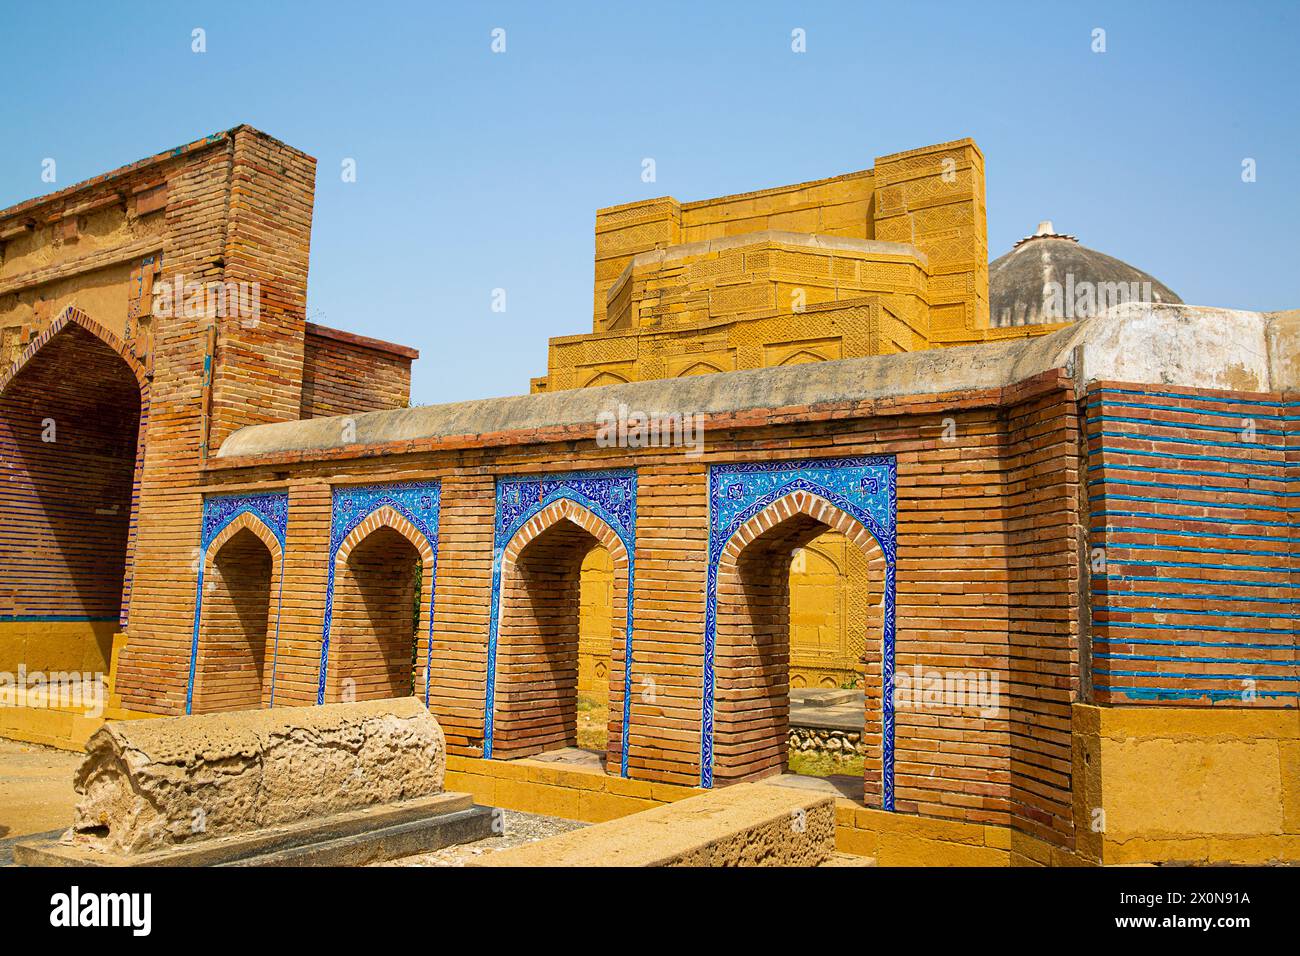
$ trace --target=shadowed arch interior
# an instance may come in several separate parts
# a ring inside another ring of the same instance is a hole
[[[393,527],[380,524],[337,561],[325,702],[360,701],[410,696],[417,690],[416,670],[422,660],[421,637],[425,632],[432,576],[419,547]]]
[[[627,556],[611,529],[584,511],[579,518],[586,527],[569,517],[559,517],[520,547],[516,556],[509,548],[503,566],[497,652],[493,756],[509,759],[578,745],[577,724],[580,624],[581,570],[590,553],[602,548],[609,552],[613,580],[605,641],[609,664],[604,683],[608,710],[604,749],[606,770],[612,774],[620,771],[627,593]]]
[[[719,785],[783,773],[786,767],[789,730],[791,564],[794,554],[831,530],[845,533],[865,554],[872,581],[884,582],[886,556],[859,524],[825,503],[796,511],[788,498],[774,503],[741,528],[724,551],[718,567],[714,716],[714,778]],[[884,611],[877,601],[870,606],[866,649],[863,659],[865,794],[868,805],[880,806],[882,753],[881,650]]]
[[[0,548],[7,557],[0,567],[0,614],[26,619],[51,618],[117,622],[122,606],[142,405],[141,385],[130,365],[112,347],[75,321],[67,321],[9,379],[0,395]]]
[[[227,538],[211,556],[205,574],[192,713],[206,713],[257,709],[268,705],[272,678],[269,668],[274,656],[268,645],[273,636],[271,613],[276,561],[269,546],[250,528],[242,527]]]

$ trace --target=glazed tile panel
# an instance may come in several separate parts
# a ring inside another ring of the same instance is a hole
[[[1295,707],[1300,699],[1300,583],[1296,570],[1300,543],[1297,504],[1300,499],[1300,405],[1267,394],[1179,389],[1101,382],[1087,392],[1086,412],[1092,627],[1092,673],[1096,699],[1103,703],[1189,703]]]
[[[340,548],[350,533],[376,511],[387,506],[407,520],[427,541],[433,556],[435,584],[438,543],[438,524],[441,501],[441,487],[438,481],[333,488],[332,494],[331,529],[327,567],[328,571],[317,699],[318,704],[324,703],[335,592],[335,563]],[[432,653],[435,588],[431,587],[427,616],[428,624],[426,662]],[[427,707],[429,700],[429,669],[426,665],[423,699]]]
[[[628,776],[629,732],[633,658],[632,636],[635,584],[636,474],[633,469],[594,472],[576,472],[559,475],[499,479],[497,485],[484,730],[483,753],[488,759],[492,755],[497,649],[500,612],[502,557],[507,544],[526,523],[555,501],[570,500],[589,510],[612,529],[627,551],[629,585],[626,611],[622,735],[620,747],[621,775]]]
[[[185,706],[185,714],[191,713],[197,661],[204,581],[209,548],[218,535],[243,515],[248,515],[266,527],[279,543],[282,555],[285,547],[288,518],[289,503],[288,492],[210,496],[204,499],[201,523],[201,535],[197,558],[198,569]],[[283,590],[283,560],[281,560],[280,580],[276,584],[278,609]],[[274,655],[273,651],[271,695],[271,706],[274,701]],[[277,609],[277,632],[274,639],[278,649],[278,628],[279,614]]]
[[[704,648],[704,674],[701,742],[701,787],[713,786],[715,669],[714,665],[717,631],[718,570],[721,556],[731,538],[746,522],[789,494],[804,491],[820,497],[862,524],[876,539],[886,559],[882,669],[882,787],[884,809],[893,810],[893,749],[894,719],[891,689],[894,670],[896,534],[896,461],[891,455],[713,466],[709,472],[709,545]]]

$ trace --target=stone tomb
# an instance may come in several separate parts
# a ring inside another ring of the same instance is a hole
[[[72,827],[57,839],[32,841],[15,847],[15,863],[32,865],[297,865],[360,864],[480,839],[492,833],[492,811],[473,804],[469,795],[444,792],[445,742],[441,728],[419,700],[410,698],[109,723],[92,736],[74,784],[79,797]]]

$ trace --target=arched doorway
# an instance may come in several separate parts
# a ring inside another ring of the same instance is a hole
[[[219,535],[209,548],[200,615],[199,636],[191,713],[206,713],[256,709],[269,705],[272,698],[274,654],[270,647],[277,630],[274,619],[278,612],[272,593],[282,558],[279,545],[272,533],[245,516],[240,518]]]
[[[795,556],[827,536],[838,535],[859,553],[877,596],[867,615],[868,632],[860,662],[863,681],[849,708],[861,708],[863,721],[852,728],[861,762],[861,784],[844,780],[871,805],[892,809],[892,701],[885,689],[892,687],[894,624],[895,478],[892,458],[856,458],[714,466],[710,471],[710,562],[707,588],[701,774],[704,787],[782,774],[787,768],[790,726],[792,564]]]
[[[832,529],[855,539],[862,528],[841,512],[812,515],[830,506],[814,500],[785,517],[764,511],[744,526],[719,561],[717,618],[714,775],[720,784],[784,773],[787,767],[790,731],[791,565],[795,553]],[[856,693],[856,709],[873,712],[862,724],[862,777],[878,786],[881,763],[880,715],[880,631],[868,642],[862,663],[868,684]],[[883,581],[886,560],[875,540],[868,535],[858,542],[876,578]],[[865,706],[873,698],[877,707]]]
[[[0,554],[0,625],[17,660],[0,660],[0,670],[25,663],[29,669],[107,672],[113,634],[121,627],[127,602],[128,554],[133,524],[133,491],[140,473],[143,415],[147,414],[147,387],[143,370],[116,337],[77,310],[69,309],[47,328],[0,378]]]
[[[579,652],[582,628],[582,568],[593,552],[606,551],[610,570],[610,598],[603,636],[607,667],[599,702],[607,719],[598,747],[607,773],[621,772],[624,682],[628,589],[628,554],[610,525],[576,502],[561,499],[542,511],[509,541],[502,556],[499,615],[496,642],[492,756],[506,759],[579,748],[578,720]]]
[[[425,666],[422,636],[428,632],[433,584],[433,548],[393,508],[383,507],[374,513],[346,539],[336,554],[324,698],[325,703],[373,700],[424,694],[425,682],[419,673]]]

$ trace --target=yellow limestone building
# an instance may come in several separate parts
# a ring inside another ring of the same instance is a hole
[[[984,157],[972,139],[965,139],[877,158],[872,168],[831,178],[687,203],[664,196],[602,209],[596,214],[593,332],[550,339],[547,374],[531,381],[534,393],[911,351],[1047,333],[1060,323],[990,327]],[[830,532],[796,555],[791,576],[791,685],[796,688],[856,686],[871,612],[881,597],[873,594],[860,551]],[[605,681],[610,587],[608,556],[597,549],[584,565],[580,688],[598,697]]]

